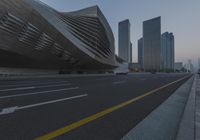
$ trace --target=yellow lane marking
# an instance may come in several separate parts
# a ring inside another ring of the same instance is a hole
[[[64,127],[49,133],[43,136],[36,138],[36,140],[49,140],[55,138],[68,132],[79,127],[84,125],[101,117],[105,116],[105,115],[117,110],[130,104],[141,99],[154,93],[169,86],[174,84],[182,80],[187,78],[189,76],[186,76],[180,79],[163,86],[148,92],[142,95],[136,97],[130,100],[124,102],[120,104],[109,108],[100,112],[90,116],[78,121]]]

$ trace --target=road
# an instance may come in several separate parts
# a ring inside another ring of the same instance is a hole
[[[0,139],[5,140],[55,139],[58,140],[117,140],[121,138],[130,130],[135,126],[172,94],[176,89],[188,79],[186,74],[131,74],[127,75],[81,77],[67,78],[39,78],[10,80],[0,80]]]

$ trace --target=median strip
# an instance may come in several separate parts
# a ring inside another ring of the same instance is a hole
[[[59,129],[49,133],[43,136],[36,138],[36,140],[47,140],[55,138],[69,132],[70,131],[84,125],[106,115],[119,109],[135,102],[139,100],[144,98],[145,97],[155,93],[160,90],[164,89],[165,88],[181,81],[189,77],[187,76],[180,79],[163,86],[148,92],[142,95],[141,95],[129,100],[117,105],[104,110],[100,112],[90,116],[78,121],[71,124],[63,127]]]

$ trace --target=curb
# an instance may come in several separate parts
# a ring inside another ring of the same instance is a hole
[[[198,80],[196,76],[196,91],[195,106],[195,140],[200,140],[200,78],[198,75]]]
[[[195,76],[194,80],[190,93],[185,109],[183,114],[182,119],[180,123],[179,128],[177,135],[176,140],[194,140],[195,138],[195,104],[196,88],[196,78]]]
[[[134,128],[125,135],[121,140],[174,140],[176,139],[177,131],[179,127],[179,124],[181,120],[188,98],[190,92],[194,77],[192,77],[187,81],[180,87],[166,100],[156,109],[151,113],[141,122]]]

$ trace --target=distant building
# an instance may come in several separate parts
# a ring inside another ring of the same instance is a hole
[[[192,62],[193,61],[189,59],[187,63],[184,65],[186,66],[184,66],[187,71],[188,72],[189,72],[193,73],[194,71],[194,67]]]
[[[143,67],[143,38],[140,38],[138,41],[138,62],[141,67]]]
[[[145,71],[158,71],[160,70],[161,60],[161,17],[156,17],[158,18],[151,19],[143,22],[143,57],[143,66]]]
[[[181,71],[183,67],[183,63],[181,62],[176,62],[174,66],[174,69],[177,71]]]
[[[198,67],[200,70],[200,57],[198,60]]]
[[[118,44],[119,48],[119,53],[118,53],[120,58],[121,58],[125,61],[129,63],[131,62],[130,57],[130,23],[128,19],[127,20],[121,21],[119,24],[119,35],[118,33],[119,37],[118,35],[119,41],[119,46]]]
[[[174,70],[175,57],[174,54],[175,56],[174,49],[174,37],[173,33],[170,33],[166,32],[162,34],[161,53],[161,68],[163,69],[167,69]]]
[[[142,69],[139,63],[130,63],[129,66],[130,71],[134,71],[137,72],[142,71]]]
[[[132,43],[130,43],[130,63],[132,63]]]

